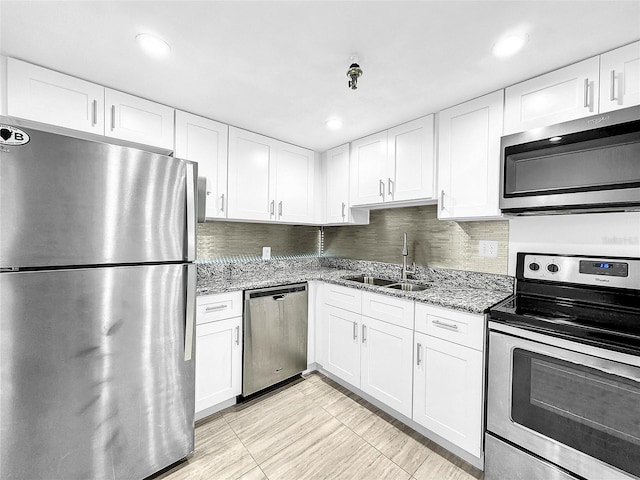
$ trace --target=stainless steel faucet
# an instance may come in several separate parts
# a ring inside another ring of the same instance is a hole
[[[407,234],[405,231],[403,234],[403,241],[402,254],[403,258],[402,275],[402,281],[406,281],[408,274],[412,275],[416,273],[416,266],[414,261],[412,264],[412,269],[407,268],[408,247],[407,246]]]

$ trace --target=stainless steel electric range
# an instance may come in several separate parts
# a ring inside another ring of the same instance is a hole
[[[517,253],[516,294],[489,310],[489,340],[487,430],[485,438],[485,480],[543,480],[564,479],[623,480],[640,478],[640,258],[612,258],[525,253]]]

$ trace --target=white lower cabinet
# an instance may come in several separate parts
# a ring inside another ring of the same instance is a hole
[[[483,376],[484,316],[417,304],[416,309],[416,328],[414,344],[416,355],[414,367],[413,420],[438,435],[477,457],[481,457],[482,447],[483,415]]]
[[[397,326],[386,322],[362,316],[362,327],[360,389],[389,406],[400,413],[410,418],[412,410],[412,360],[413,330]]]
[[[198,302],[196,322],[196,360],[195,383],[195,404],[196,420],[214,412],[214,407],[224,402],[232,399],[241,393],[242,381],[242,341],[243,341],[241,292],[230,293],[198,297]]]
[[[322,317],[324,349],[323,366],[327,371],[389,406],[407,417],[411,417],[412,393],[413,302],[367,292],[362,293],[362,304],[373,303],[379,306],[380,318],[373,318],[360,314],[360,303],[352,301],[346,293],[353,292],[355,298],[359,300],[361,291],[354,289],[325,285],[323,296]],[[396,324],[399,320],[390,317],[386,322],[384,311],[411,311],[410,328]],[[336,307],[332,303],[348,306],[357,312]],[[350,302],[345,302],[345,298],[349,298]]]
[[[415,337],[416,363],[414,370],[414,388],[413,419],[418,423],[477,457],[481,455],[483,356],[482,352],[416,332]]]
[[[323,336],[326,343],[323,367],[329,372],[356,387],[360,388],[360,373],[361,369],[359,332],[361,328],[361,315],[356,313],[324,304],[322,318],[323,326]]]

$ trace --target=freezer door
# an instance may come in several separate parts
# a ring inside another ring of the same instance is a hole
[[[0,273],[0,297],[2,308],[0,320],[0,369],[1,373],[0,440],[2,446],[1,479],[141,479],[187,456],[194,448],[194,396],[193,323],[193,287],[188,278],[195,279],[194,265],[175,264],[32,272]]]
[[[192,261],[195,255],[195,176],[193,163],[136,149],[70,137],[20,126],[31,137],[27,144],[0,148],[0,267],[36,267],[181,261]]]

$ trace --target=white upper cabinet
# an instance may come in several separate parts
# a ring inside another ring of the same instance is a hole
[[[429,115],[388,130],[387,196],[387,201],[408,201],[422,199],[430,199],[434,197],[435,174],[434,129],[434,115]]]
[[[598,113],[599,83],[599,58],[597,56],[509,87],[505,91],[504,135],[519,132],[576,119]]]
[[[12,116],[102,135],[104,134],[104,87],[34,65],[11,58],[7,58],[7,114]]]
[[[198,163],[198,176],[206,178],[206,218],[226,218],[228,128],[227,125],[181,111],[176,111],[175,126],[175,156],[181,158],[190,160]]]
[[[363,205],[372,205],[389,202],[415,201],[434,198],[434,115],[429,115],[384,131],[355,141],[351,143],[350,198],[352,206]]]
[[[289,223],[315,223],[314,206],[315,198],[314,185],[315,173],[314,168],[315,160],[313,151],[278,141],[276,153],[276,182],[274,199],[277,204],[277,215],[276,220]]]
[[[349,219],[349,145],[346,144],[327,151],[326,155],[324,175],[325,177],[325,204],[326,208],[325,223],[347,223]]]
[[[378,133],[351,142],[350,197],[351,205],[370,205],[384,202],[386,195],[387,141],[387,131]]]
[[[151,145],[174,150],[174,109],[163,105],[121,92],[105,88],[105,135],[123,140]]]
[[[260,135],[230,126],[229,133],[228,181],[228,218],[261,221],[280,221],[290,223],[312,223],[316,221],[314,213],[315,156],[312,151],[291,145]]]
[[[600,55],[600,112],[603,113],[640,104],[640,41]]]
[[[271,163],[275,161],[276,140],[233,127],[229,127],[228,185],[228,217],[235,219],[269,221],[274,218],[275,210],[275,202],[271,202],[270,187],[270,175]]]
[[[105,88],[95,84],[8,57],[7,62],[7,114],[13,116],[138,143],[160,147],[169,150],[174,150],[174,109],[137,97]]]
[[[500,139],[502,130],[503,112],[503,91],[501,90],[439,112],[438,190],[439,194],[438,219],[463,219],[498,218],[501,214],[498,206],[499,190]]]

